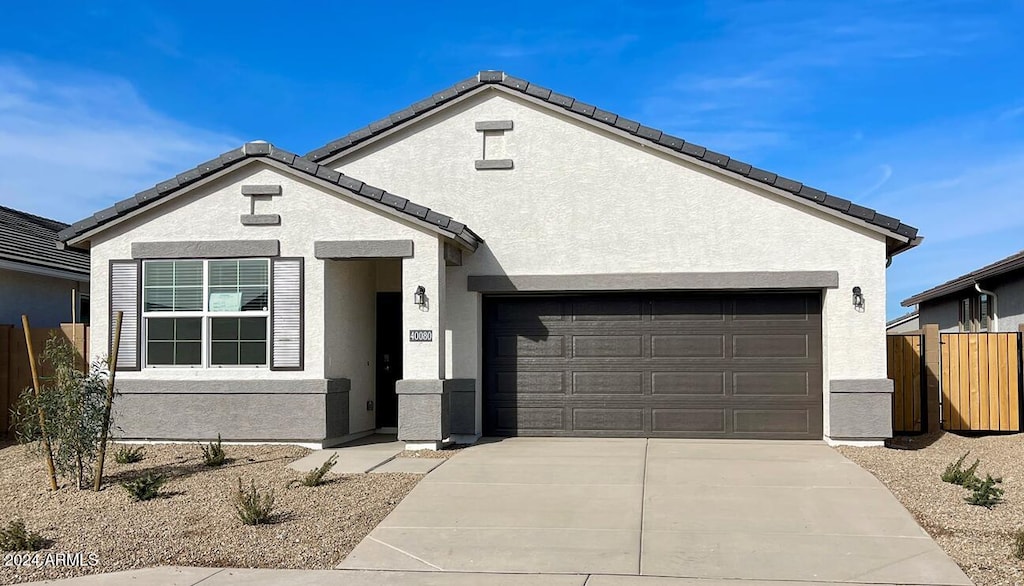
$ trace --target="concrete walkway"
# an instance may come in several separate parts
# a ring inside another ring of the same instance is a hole
[[[472,446],[427,476],[339,567],[347,569],[648,576],[733,580],[966,585],[970,582],[878,480],[822,443],[603,439],[542,439],[518,438]]]
[[[337,474],[356,474],[369,472],[391,461],[399,453],[404,450],[404,443],[398,441],[394,435],[377,435],[369,436],[344,445],[338,448],[317,450],[287,466],[302,473],[318,468],[332,456],[336,454],[338,458],[330,471]]]

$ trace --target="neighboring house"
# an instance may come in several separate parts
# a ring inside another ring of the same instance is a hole
[[[913,311],[908,313],[887,322],[886,329],[887,334],[896,334],[910,332],[920,329],[919,315],[917,311]]]
[[[58,231],[69,228],[66,224],[0,206],[0,324],[12,324],[20,327],[22,313],[28,316],[33,327],[56,327],[63,323],[89,323],[89,255],[87,251],[59,248]]]
[[[211,438],[332,444],[393,427],[410,447],[437,447],[445,437],[467,442],[486,435],[817,439],[875,441],[891,436],[891,382],[886,377],[884,326],[887,259],[919,243],[916,229],[872,210],[500,72],[486,71],[301,157],[264,142],[250,142],[80,221],[61,234],[69,246],[91,248],[93,272],[93,349],[109,346],[109,309],[125,313],[118,363],[119,423],[125,437],[155,439]]]
[[[1024,250],[913,296],[901,302],[904,307],[917,306],[921,324],[938,324],[940,332],[1016,332],[1024,320]]]

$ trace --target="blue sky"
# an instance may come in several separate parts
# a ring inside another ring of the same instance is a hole
[[[71,222],[250,139],[264,139],[303,153],[483,69],[500,69],[906,220],[927,238],[922,247],[897,257],[889,271],[888,314],[902,314],[899,299],[1024,248],[1024,147],[1024,2],[586,2],[287,3],[257,2],[62,2],[8,4],[0,21],[0,204]]]

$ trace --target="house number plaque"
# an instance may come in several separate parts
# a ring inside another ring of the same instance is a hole
[[[433,338],[433,334],[432,330],[409,330],[409,341],[414,342],[431,342]]]

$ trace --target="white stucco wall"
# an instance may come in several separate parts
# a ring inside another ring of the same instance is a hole
[[[156,242],[202,240],[279,240],[281,256],[305,257],[305,326],[304,371],[271,371],[266,368],[145,368],[138,372],[119,372],[119,379],[207,380],[323,378],[346,371],[344,365],[325,361],[325,330],[330,323],[343,328],[351,303],[325,303],[325,293],[340,285],[343,276],[324,269],[324,261],[314,258],[314,242],[320,240],[368,240],[411,239],[414,244],[414,258],[401,260],[402,281],[422,283],[435,293],[438,286],[438,237],[434,232],[369,207],[320,190],[315,184],[256,161],[216,180],[100,233],[92,242],[92,347],[97,354],[107,349],[108,264],[111,259],[131,259],[131,242]],[[249,212],[250,198],[240,195],[240,184],[281,184],[283,195],[256,202],[256,214],[276,213],[282,216],[281,226],[242,226],[239,217]],[[411,355],[407,354],[406,373],[419,373],[421,378],[437,378],[438,358],[444,341],[417,344]],[[436,329],[439,311],[423,312],[413,304],[411,292],[402,299],[408,328]],[[360,286],[371,296],[377,276],[359,274]],[[365,397],[351,405],[353,418],[358,409],[365,411]],[[383,277],[391,287],[396,279],[392,272]],[[373,352],[373,335],[364,342]],[[362,298],[356,304],[366,307]]]
[[[334,161],[335,169],[464,221],[487,241],[475,254],[465,256],[464,266],[449,268],[446,326],[451,331],[452,365],[446,376],[480,378],[479,295],[465,292],[466,275],[838,270],[840,288],[826,292],[824,303],[826,430],[828,434],[828,380],[885,378],[885,237],[876,231],[665,154],[519,98],[492,89]],[[488,120],[512,120],[515,128],[503,135],[501,149],[515,163],[512,170],[477,171],[473,162],[480,157],[483,138],[473,124]],[[851,288],[861,286],[867,303],[863,312],[856,311],[851,304]]]
[[[72,321],[73,291],[88,293],[88,283],[4,269],[0,269],[0,324],[10,324],[20,327],[22,314],[28,315],[32,327],[56,327],[63,323],[68,323]]]

